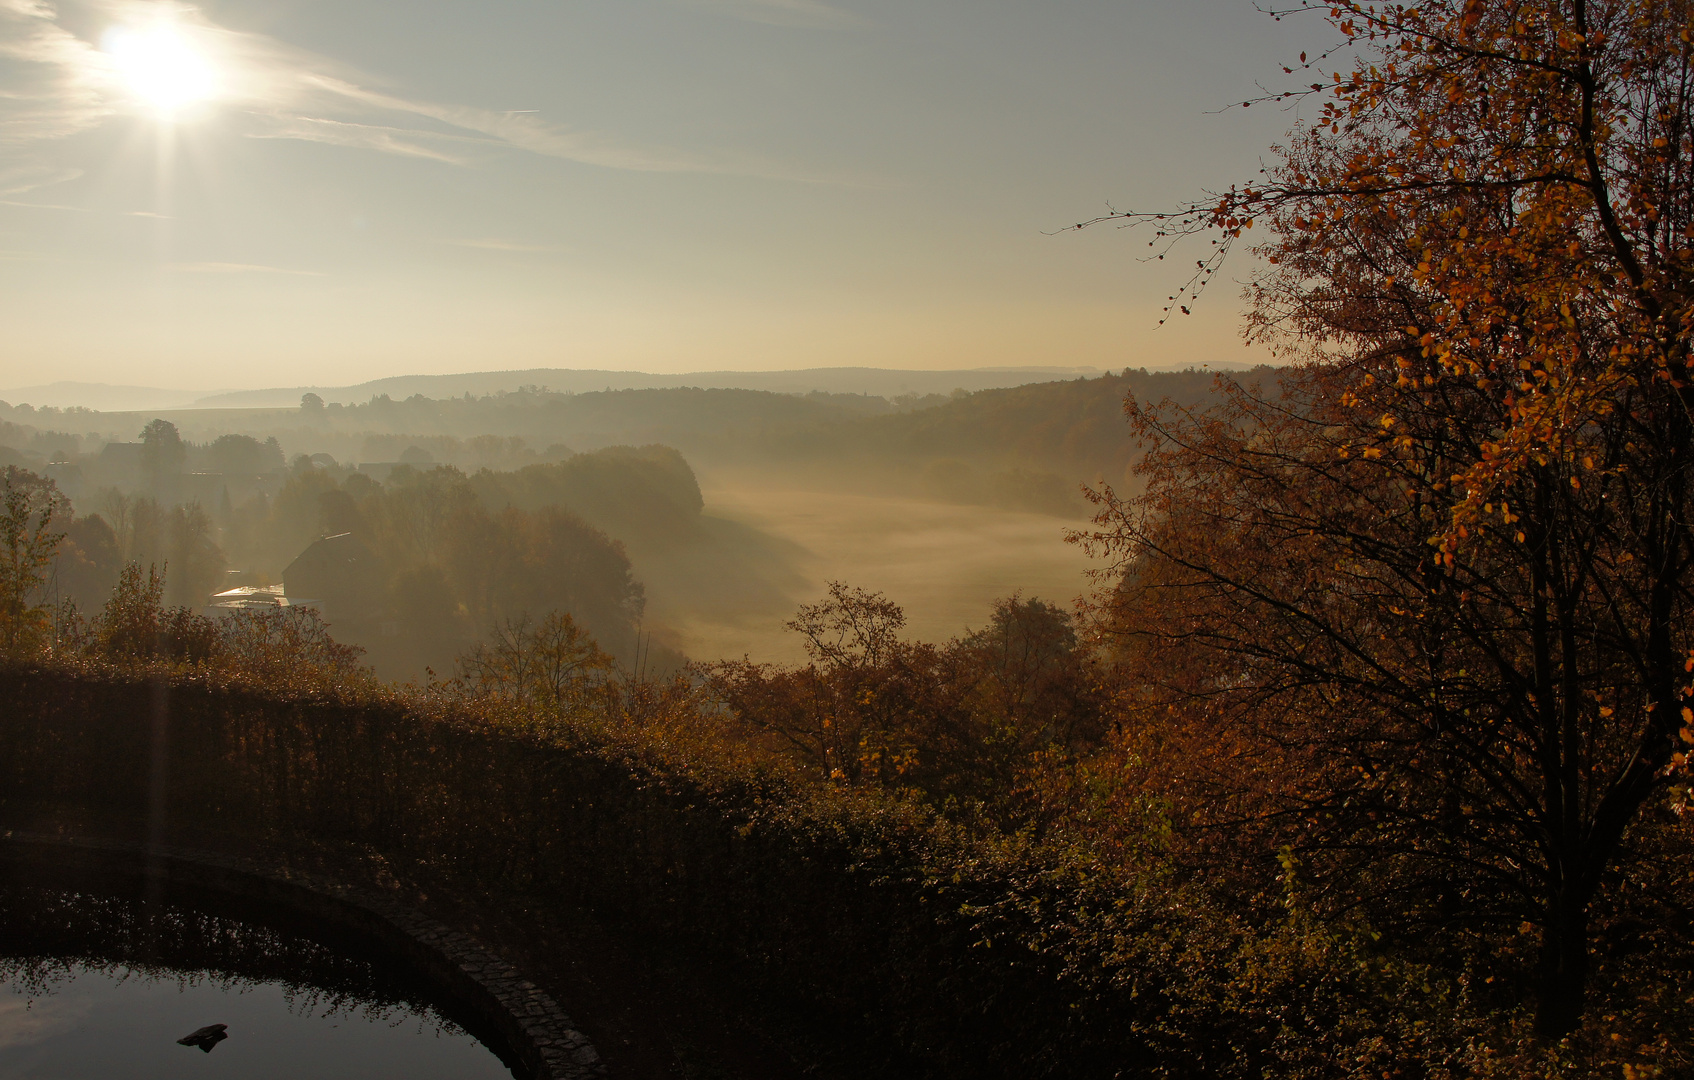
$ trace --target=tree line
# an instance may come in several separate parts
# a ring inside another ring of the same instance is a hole
[[[376,556],[356,608],[343,605],[336,633],[370,650],[369,660],[391,677],[450,670],[456,655],[500,621],[566,611],[615,651],[632,656],[645,599],[622,545],[602,525],[626,535],[673,535],[691,525],[701,508],[698,484],[682,456],[665,447],[615,448],[506,473],[483,470],[469,476],[449,466],[397,466],[382,479],[334,463],[297,456],[273,497],[261,490],[240,502],[174,501],[171,487],[191,451],[168,421],[149,424],[141,445],[146,481],[137,491],[106,487],[83,499],[80,514],[51,481],[12,466],[7,491],[22,500],[12,515],[21,521],[40,507],[57,542],[40,587],[44,598],[98,611],[127,565],[159,572],[165,604],[199,611],[215,592],[235,586],[281,583],[283,570],[319,537],[350,532]],[[661,661],[674,665],[679,658],[662,652]],[[260,451],[264,444],[236,436]]]

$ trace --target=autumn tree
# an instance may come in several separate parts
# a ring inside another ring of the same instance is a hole
[[[917,762],[918,748],[909,724],[901,724],[898,715],[911,695],[902,693],[903,673],[913,666],[898,632],[906,625],[904,611],[884,595],[834,581],[823,600],[801,606],[786,628],[802,635],[811,663],[798,669],[743,661],[718,664],[713,673],[716,686],[730,708],[751,728],[769,733],[823,778],[848,783],[896,783]],[[933,720],[945,711],[931,701],[924,713]]]
[[[1026,779],[1039,756],[1088,751],[1101,736],[1102,696],[1089,649],[1078,640],[1067,613],[1036,599],[997,600],[988,627],[937,645],[903,638],[904,611],[882,594],[832,581],[825,599],[802,606],[787,627],[803,636],[810,663],[795,668],[744,661],[715,664],[710,671],[713,688],[744,725],[777,738],[788,752],[822,777],[844,784],[870,785],[921,792],[939,801],[956,800],[999,813],[1012,811],[1011,793]]]
[[[1533,927],[1538,1031],[1553,1039],[1574,1029],[1587,1006],[1596,915],[1618,916],[1689,738],[1686,674],[1693,561],[1688,528],[1694,387],[1688,370],[1694,279],[1691,101],[1694,97],[1694,7],[1687,2],[1438,0],[1420,3],[1324,5],[1353,61],[1323,76],[1320,57],[1299,64],[1319,78],[1273,99],[1321,98],[1264,178],[1168,215],[1118,215],[1159,224],[1161,243],[1210,232],[1214,246],[1190,286],[1198,289],[1254,223],[1270,227],[1252,294],[1254,333],[1302,364],[1281,389],[1236,388],[1224,411],[1207,417],[1131,406],[1144,436],[1155,443],[1146,498],[1124,502],[1104,491],[1096,543],[1136,565],[1135,581],[1112,604],[1115,629],[1153,643],[1170,689],[1188,695],[1224,744],[1262,747],[1292,778],[1241,783],[1313,850],[1370,852],[1375,866],[1405,870],[1373,879],[1384,902],[1444,920]]]
[[[465,685],[481,694],[504,697],[530,704],[556,708],[579,703],[615,667],[613,660],[576,624],[570,614],[555,611],[536,622],[526,615],[503,620],[495,626],[488,640],[459,658],[459,677]]]
[[[801,605],[794,619],[785,624],[786,628],[804,636],[806,652],[814,661],[844,668],[864,668],[882,663],[900,642],[899,633],[906,621],[903,609],[883,595],[833,580],[827,587],[827,596],[818,602]]]
[[[47,570],[64,538],[56,519],[68,512],[68,506],[52,481],[10,465],[0,475],[0,649],[8,656],[17,656],[37,644],[48,623],[40,594]]]
[[[91,628],[92,647],[98,655],[119,660],[168,659],[199,663],[212,658],[218,647],[218,624],[186,607],[166,607],[163,603],[166,576],[157,565],[144,569],[132,561],[120,571],[118,581],[101,612],[94,618]]]
[[[360,665],[363,648],[335,641],[324,623],[310,607],[236,611],[215,621],[217,659],[228,666],[279,687],[306,679],[341,688],[368,678],[369,672]]]

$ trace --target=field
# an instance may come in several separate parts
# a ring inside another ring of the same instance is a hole
[[[700,542],[665,550],[635,548],[631,553],[648,593],[647,622],[693,659],[739,658],[790,663],[804,657],[799,638],[781,627],[799,604],[819,598],[831,579],[882,592],[907,610],[909,637],[940,641],[985,623],[992,600],[1017,593],[1068,605],[1088,588],[1086,556],[1063,538],[1079,521],[985,507],[776,486],[743,474],[715,473],[701,476],[705,507]]]

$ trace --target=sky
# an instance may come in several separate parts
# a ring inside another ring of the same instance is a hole
[[[205,3],[0,1],[0,387],[67,380],[209,389],[352,383],[391,375],[539,367],[680,371],[856,365],[926,369],[1045,364],[1113,368],[1259,359],[1242,343],[1239,286],[1219,280],[1190,317],[1159,327],[1160,308],[1183,276],[1172,262],[1146,263],[1146,238],[1109,228],[1061,231],[1110,208],[1158,209],[1253,176],[1295,116],[1272,108],[1227,109],[1281,77],[1281,65],[1324,39],[1320,23],[1275,22],[1244,0],[465,0],[209,0]]]

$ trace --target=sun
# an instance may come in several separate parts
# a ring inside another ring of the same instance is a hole
[[[208,55],[180,25],[168,20],[161,20],[145,26],[113,28],[103,39],[104,50],[111,59],[120,83],[138,102],[166,118],[171,118],[194,106],[207,102],[217,96],[219,88],[218,74]]]

